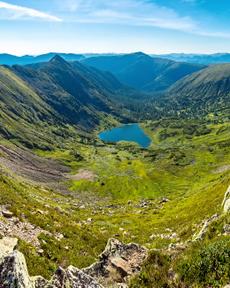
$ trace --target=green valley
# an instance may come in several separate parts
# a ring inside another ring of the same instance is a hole
[[[78,62],[68,62],[56,55],[50,62],[20,66],[1,66],[0,71],[0,135],[0,170],[0,205],[2,213],[0,217],[0,233],[2,237],[11,236],[19,239],[18,248],[25,256],[30,276],[40,275],[49,280],[59,266],[66,269],[70,265],[83,269],[95,262],[111,237],[125,243],[133,242],[148,248],[148,256],[142,264],[139,273],[126,273],[124,267],[110,271],[103,277],[94,278],[105,287],[119,287],[119,283],[132,287],[222,287],[228,284],[230,275],[229,262],[230,250],[229,213],[224,213],[222,204],[225,193],[230,185],[230,137],[228,77],[226,73],[227,65],[208,67],[178,81],[163,94],[151,95],[125,86],[109,72],[101,71]],[[153,142],[146,150],[134,143],[124,142],[105,144],[98,137],[99,131],[125,123],[138,122]],[[127,104],[132,98],[134,103]]]

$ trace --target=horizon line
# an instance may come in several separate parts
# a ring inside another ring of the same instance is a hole
[[[71,52],[59,51],[52,52],[54,51],[50,51],[48,52],[44,52],[33,54],[27,54],[29,53],[21,54],[13,54],[6,52],[0,52],[0,55],[6,55],[18,57],[27,57],[25,56],[31,57],[35,57],[48,54],[67,54],[86,55],[90,54],[101,55],[105,54],[116,55],[124,55],[137,53],[141,53],[149,55],[162,55],[179,54],[190,55],[188,54],[195,55],[207,55],[226,54],[230,54],[230,52],[224,51],[226,52],[221,52],[219,51],[210,53],[206,52],[169,52],[159,53],[139,51],[121,52]]]

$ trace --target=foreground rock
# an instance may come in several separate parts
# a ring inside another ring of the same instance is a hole
[[[88,268],[81,270],[69,265],[68,269],[58,268],[51,280],[48,281],[40,276],[30,277],[28,271],[24,255],[20,252],[16,250],[17,246],[17,239],[13,238],[4,238],[0,240],[0,287],[3,288],[79,288],[104,288],[100,283],[99,285],[99,280],[105,284],[110,282],[114,284],[118,283],[125,284],[128,277],[140,271],[140,265],[147,255],[147,250],[139,245],[131,244],[126,245],[114,239],[109,240],[105,250],[101,255],[99,261]]]
[[[110,239],[107,244],[105,249],[99,257],[99,261],[87,268],[83,269],[85,273],[97,279],[102,279],[103,284],[105,285],[113,283],[117,283],[124,284],[128,281],[129,277],[134,275],[140,271],[141,265],[147,256],[147,249],[139,245],[132,243],[126,245],[115,239]]]

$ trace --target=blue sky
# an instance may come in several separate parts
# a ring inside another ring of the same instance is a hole
[[[0,2],[0,53],[5,52],[18,55],[27,54],[36,54],[45,53],[50,51],[59,52],[85,53],[90,52],[100,53],[109,52],[129,52],[142,51],[148,53],[172,53],[176,52],[199,53],[230,52],[230,0],[224,0],[28,0],[7,0]]]

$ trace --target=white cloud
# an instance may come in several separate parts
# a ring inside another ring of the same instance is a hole
[[[217,38],[230,39],[230,32],[225,32],[213,31],[197,30],[193,32],[196,34],[202,36],[212,37]]]
[[[38,10],[22,6],[10,4],[6,2],[0,1],[0,19],[8,19],[12,20],[21,19],[38,19],[46,21],[51,21],[58,22],[62,21],[61,19],[55,16],[42,12]]]
[[[119,24],[123,24],[133,26],[146,26],[179,31],[201,36],[221,38],[226,39],[230,38],[230,32],[210,31],[210,29],[206,29],[200,22],[187,15],[180,15],[176,10],[156,4],[151,0],[67,0],[65,1],[61,0],[66,9],[70,12],[68,15],[68,21],[83,23]],[[181,0],[182,2],[193,3],[197,3],[198,0]],[[202,2],[205,0],[200,0],[198,2]]]
[[[147,0],[115,0],[117,1],[100,0],[94,1],[96,0],[68,0],[73,6],[75,3],[75,11],[72,16],[72,21],[84,23],[106,23],[123,24],[139,26],[150,26],[162,28],[178,30],[183,31],[190,31],[196,28],[197,25],[193,19],[188,16],[184,17],[179,15],[175,10],[162,6],[156,4]]]

